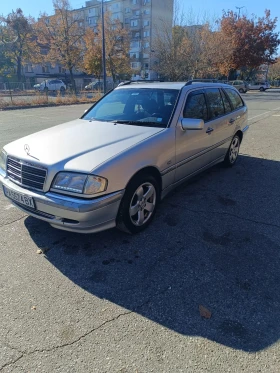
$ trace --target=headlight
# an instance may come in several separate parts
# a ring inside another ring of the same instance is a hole
[[[75,173],[60,172],[56,177],[51,188],[72,193],[76,193],[90,195],[100,193],[106,190],[107,186],[107,180],[103,178],[98,176]]]
[[[2,148],[2,151],[0,153],[0,168],[5,171],[6,171],[6,166],[7,154]]]

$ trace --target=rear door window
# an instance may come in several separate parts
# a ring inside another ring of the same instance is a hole
[[[224,105],[220,91],[218,88],[209,88],[205,90],[210,114],[210,119],[214,119],[218,117],[223,116],[225,113]]]
[[[225,92],[226,92],[232,104],[234,110],[236,110],[243,107],[244,105],[244,103],[242,99],[238,93],[236,91],[229,88],[225,88]]]

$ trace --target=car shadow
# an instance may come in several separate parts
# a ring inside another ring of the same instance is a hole
[[[280,332],[280,218],[279,186],[280,162],[255,158],[243,155],[231,170],[218,165],[179,187],[162,202],[153,223],[145,232],[135,236],[126,235],[116,229],[91,235],[75,234],[54,229],[46,223],[30,217],[25,220],[25,224],[33,240],[45,253],[46,259],[71,281],[96,297],[108,300],[183,335],[200,336],[232,348],[252,352],[264,349],[279,340]],[[204,316],[198,310],[202,306],[208,310]]]

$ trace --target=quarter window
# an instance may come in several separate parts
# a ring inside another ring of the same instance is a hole
[[[239,94],[235,91],[231,89],[227,88],[225,90],[233,106],[234,111],[235,110],[244,106],[244,104]]]
[[[193,92],[188,95],[187,101],[184,108],[183,115],[184,118],[188,118],[203,119],[205,122],[207,119],[207,107],[204,93],[197,93]]]
[[[210,115],[210,119],[214,119],[221,116],[225,113],[223,101],[220,92],[218,88],[208,88],[210,89],[206,89],[206,94],[209,107]]]

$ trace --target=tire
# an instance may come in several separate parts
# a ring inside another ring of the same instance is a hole
[[[65,92],[65,88],[63,86],[60,88],[60,92],[63,93]]]
[[[46,93],[48,92],[48,88],[46,86],[44,89],[45,94]]]
[[[240,88],[239,91],[241,93],[245,93],[243,88]]]
[[[157,181],[153,176],[146,174],[142,174],[132,179],[127,188],[119,209],[117,220],[117,228],[127,233],[136,234],[142,231],[148,227],[152,221],[154,217],[159,200],[159,186]]]
[[[237,135],[235,135],[232,140],[226,155],[224,161],[224,165],[228,167],[232,167],[236,162],[239,154],[239,150],[241,141],[239,136]]]
[[[261,86],[259,90],[261,91],[259,92],[264,92],[266,90],[262,87]]]

